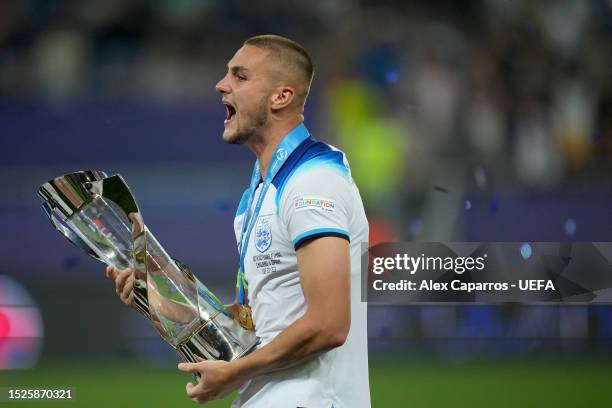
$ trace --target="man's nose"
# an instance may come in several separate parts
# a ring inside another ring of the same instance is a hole
[[[227,80],[227,76],[226,76],[220,80],[216,85],[215,87],[216,91],[221,93],[224,94],[229,93],[230,89],[229,90],[229,85]]]

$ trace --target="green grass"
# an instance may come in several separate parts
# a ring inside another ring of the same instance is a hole
[[[572,362],[552,361],[513,362],[507,361],[485,361],[459,364],[418,362],[372,363],[370,371],[370,379],[373,407],[434,407],[488,407],[583,407],[612,406],[612,393],[609,388],[612,383],[612,362],[576,361]]]
[[[589,361],[475,362],[458,364],[437,362],[385,361],[370,362],[370,377],[373,408],[435,407],[577,407],[612,406],[612,393],[609,389],[612,379],[612,361]],[[196,407],[185,395],[185,383],[190,380],[190,376],[170,368],[154,368],[123,364],[116,362],[106,363],[96,362],[88,365],[80,362],[72,364],[47,364],[28,371],[0,372],[0,387],[72,387],[76,389],[76,400],[68,403],[19,403],[9,404],[18,407],[47,405],[73,407]],[[231,399],[216,401],[204,406],[211,408],[229,407]]]

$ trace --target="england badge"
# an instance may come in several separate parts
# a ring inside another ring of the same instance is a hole
[[[255,246],[257,250],[261,253],[265,252],[270,246],[272,242],[272,238],[271,219],[272,215],[266,215],[258,217],[255,227]]]

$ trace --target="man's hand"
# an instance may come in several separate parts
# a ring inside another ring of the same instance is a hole
[[[242,385],[242,380],[237,377],[237,372],[231,362],[221,361],[206,361],[199,358],[199,363],[182,363],[178,364],[178,369],[185,372],[192,373],[199,373],[201,378],[199,382],[195,385],[191,382],[187,383],[186,388],[187,395],[196,403],[204,403],[213,400],[223,398],[229,394],[235,389]]]
[[[116,292],[119,296],[122,302],[131,307],[135,306],[134,305],[134,294],[133,290],[134,284],[134,274],[132,268],[127,268],[121,271],[119,271],[111,266],[106,267],[106,276],[115,282]]]

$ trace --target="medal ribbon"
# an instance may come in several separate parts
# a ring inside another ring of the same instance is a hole
[[[249,196],[247,208],[244,218],[240,240],[238,246],[240,257],[240,261],[238,273],[237,282],[239,288],[238,295],[238,302],[242,305],[246,304],[246,298],[245,291],[246,283],[244,263],[250,237],[261,208],[268,189],[274,178],[286,160],[299,144],[311,136],[303,123],[292,130],[282,139],[272,157],[268,171],[254,210],[251,214],[250,212],[254,199],[255,192],[261,181],[261,173],[258,159],[255,163],[252,174],[249,190]]]

